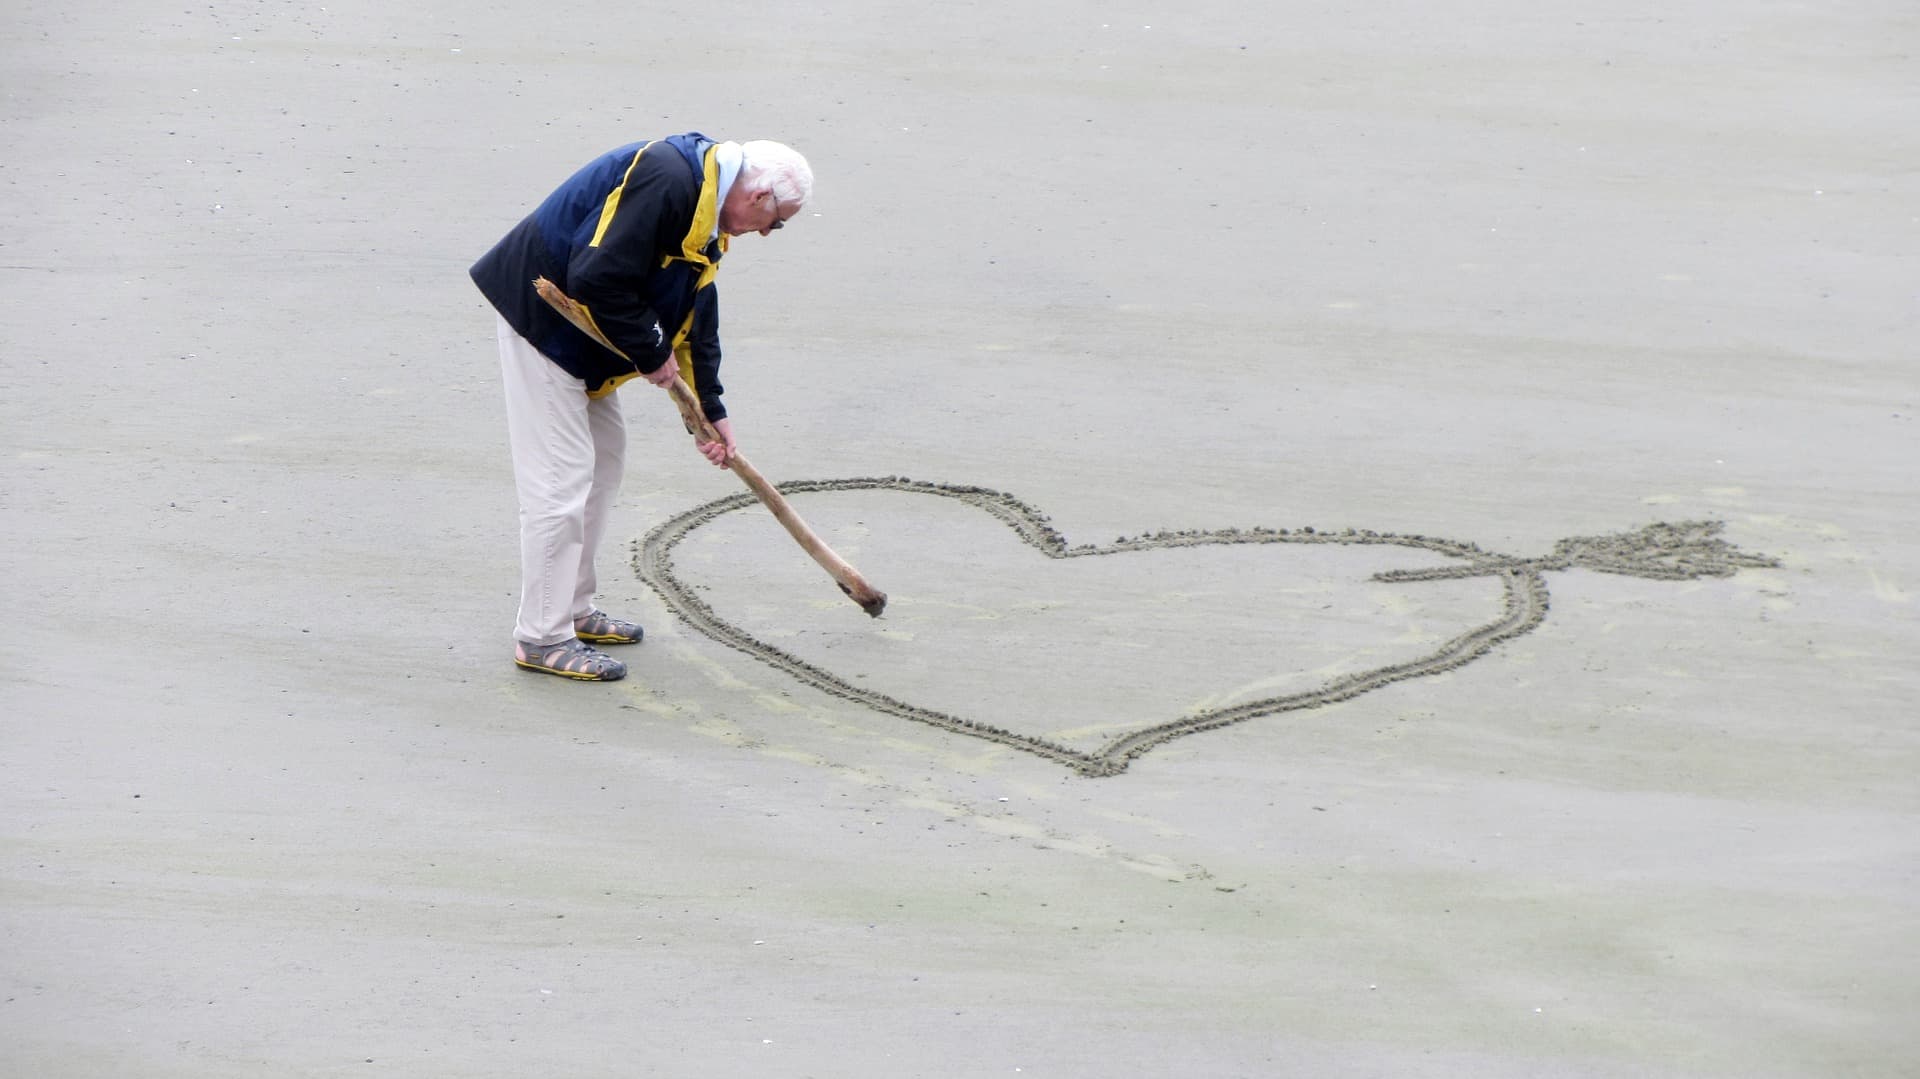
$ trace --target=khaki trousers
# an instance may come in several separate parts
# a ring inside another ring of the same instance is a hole
[[[598,583],[593,562],[624,472],[627,434],[616,393],[589,399],[583,381],[568,375],[500,318],[497,329],[520,525],[521,597],[514,633],[517,640],[536,646],[559,643],[575,636],[573,622],[591,611]]]

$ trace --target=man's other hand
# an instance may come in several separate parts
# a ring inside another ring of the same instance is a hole
[[[643,377],[652,384],[661,388],[669,388],[674,378],[678,373],[678,365],[674,356],[670,356],[658,369],[650,373],[644,373]]]
[[[737,452],[737,445],[731,429],[730,418],[722,418],[712,423],[721,440],[716,442],[703,442],[696,440],[697,449],[712,463],[723,468],[728,467],[730,462]]]

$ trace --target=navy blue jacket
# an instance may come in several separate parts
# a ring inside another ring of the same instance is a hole
[[[603,396],[631,377],[653,372],[677,354],[682,375],[698,394],[709,420],[726,416],[717,374],[720,360],[717,295],[712,281],[727,245],[726,237],[713,238],[718,212],[718,183],[713,141],[695,132],[647,143],[632,143],[595,159],[570,177],[469,270],[474,282],[515,331],[572,376],[583,380],[591,396]],[[619,351],[609,351],[541,300],[531,282],[543,275],[585,308],[595,326]]]

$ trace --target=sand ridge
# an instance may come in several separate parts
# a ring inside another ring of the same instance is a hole
[[[694,507],[662,523],[633,545],[636,572],[691,628],[826,693],[895,716],[1018,749],[1057,762],[1086,777],[1122,774],[1134,759],[1174,739],[1271,715],[1314,708],[1350,699],[1394,683],[1453,670],[1538,627],[1550,606],[1544,573],[1574,568],[1667,581],[1730,576],[1740,569],[1778,566],[1773,558],[1741,551],[1719,538],[1722,521],[1659,522],[1628,533],[1565,538],[1546,557],[1518,558],[1487,552],[1476,544],[1434,537],[1348,528],[1337,531],[1261,527],[1156,532],[1103,544],[1070,545],[1044,514],[1013,495],[981,487],[889,477],[787,482],[776,486],[785,494],[876,490],[950,498],[999,519],[1030,548],[1056,560],[1179,547],[1237,544],[1387,545],[1439,553],[1462,563],[1430,569],[1385,571],[1374,575],[1376,582],[1405,582],[1495,575],[1505,593],[1500,617],[1449,639],[1424,656],[1334,678],[1316,689],[1199,711],[1117,737],[1091,753],[990,723],[920,706],[868,689],[757,638],[722,617],[674,572],[672,554],[682,540],[722,515],[759,504],[751,494],[737,494]]]

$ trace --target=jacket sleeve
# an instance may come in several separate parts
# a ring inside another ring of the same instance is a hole
[[[720,397],[724,391],[718,376],[721,357],[717,288],[711,284],[696,295],[692,323],[688,335],[690,385],[699,397],[703,411],[710,422],[726,417],[727,411]]]
[[[690,226],[697,192],[643,153],[612,197],[611,218],[604,213],[586,223],[597,231],[574,248],[567,271],[571,297],[587,308],[596,327],[644,373],[652,373],[671,358],[671,332],[662,326],[659,315],[642,300],[646,278],[660,267],[665,256],[676,253],[682,237]]]

